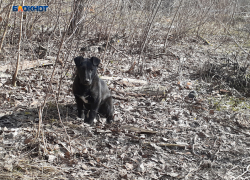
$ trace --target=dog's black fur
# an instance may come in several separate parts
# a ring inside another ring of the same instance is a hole
[[[109,90],[105,82],[98,77],[97,73],[97,69],[101,59],[94,57],[90,58],[84,58],[80,56],[74,59],[77,69],[77,74],[74,81],[73,86],[73,91],[76,100],[78,112],[78,117],[83,118],[86,123],[92,124],[98,113],[106,117],[107,123],[111,123],[113,120],[113,114],[114,110],[113,105],[113,101]]]

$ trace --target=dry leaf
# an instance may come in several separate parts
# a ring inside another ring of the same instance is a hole
[[[64,157],[68,159],[70,159],[70,152],[66,151],[68,152],[65,152]]]
[[[24,140],[24,144],[26,144],[30,143],[33,139],[32,138],[28,138]]]
[[[127,170],[131,170],[135,167],[132,166],[134,165],[130,163],[126,163],[125,166]]]

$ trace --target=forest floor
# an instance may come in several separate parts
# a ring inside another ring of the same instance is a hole
[[[115,122],[109,126],[102,118],[92,126],[84,123],[77,115],[76,105],[72,91],[74,68],[73,60],[68,63],[69,70],[59,63],[55,68],[55,74],[52,84],[55,93],[48,93],[49,82],[54,66],[54,61],[45,56],[41,61],[47,59],[49,65],[24,69],[19,72],[17,86],[13,87],[10,82],[11,74],[9,70],[0,72],[0,179],[162,179],[248,179],[250,175],[250,108],[249,97],[244,96],[233,88],[229,87],[226,82],[219,82],[206,75],[206,63],[228,63],[231,58],[228,54],[224,54],[214,47],[220,44],[220,49],[234,47],[234,42],[222,45],[213,38],[208,46],[203,40],[196,37],[190,37],[181,40],[177,43],[169,45],[166,52],[158,52],[157,47],[147,48],[147,58],[143,59],[144,71],[139,75],[136,68],[126,73],[132,63],[138,61],[138,54],[130,54],[125,51],[117,51],[111,47],[107,52],[106,58],[99,70],[100,77],[104,79],[112,91],[115,109]],[[48,95],[47,102],[39,121],[39,107],[43,104],[46,94]],[[101,54],[89,51],[85,56],[94,55],[101,58]],[[60,85],[60,95],[58,101],[58,108],[55,100]],[[120,49],[121,44],[114,44],[113,48]],[[63,76],[60,84],[61,75]]]

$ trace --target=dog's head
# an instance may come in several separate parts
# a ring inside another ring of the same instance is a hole
[[[98,65],[100,64],[100,59],[98,59],[97,57],[85,58],[84,58],[81,56],[77,57],[74,60],[75,63],[77,68],[77,73],[80,79],[80,83],[84,85],[91,85],[92,83],[92,81],[97,72]]]

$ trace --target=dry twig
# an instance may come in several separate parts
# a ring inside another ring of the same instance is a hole
[[[10,18],[12,10],[12,7],[14,2],[10,3],[4,8],[5,11],[5,8],[9,7],[9,9],[6,22],[4,29],[4,30],[0,43],[0,54],[2,49],[3,44],[6,34],[8,27],[8,25]]]

